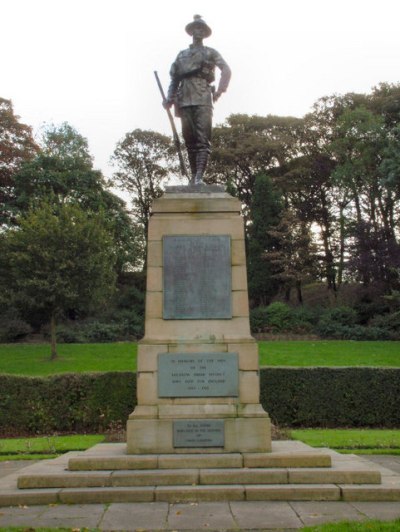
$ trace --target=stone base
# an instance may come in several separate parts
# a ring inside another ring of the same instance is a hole
[[[269,417],[264,413],[264,417],[253,418],[235,417],[223,419],[224,432],[223,437],[224,444],[220,447],[175,447],[173,439],[173,419],[136,419],[134,412],[127,424],[127,454],[184,453],[204,453],[249,452],[254,453],[271,451],[271,426]],[[214,418],[209,417],[198,417],[195,419],[207,421]],[[195,418],[191,415],[189,421]],[[140,416],[140,408],[138,411]]]
[[[341,455],[328,449],[314,449],[298,441],[280,441],[272,443],[272,451],[268,453],[249,453],[147,454],[127,455],[125,444],[99,444],[83,452],[71,452],[52,460],[44,460],[26,467],[17,473],[0,480],[0,506],[69,503],[94,503],[167,501],[171,503],[232,500],[255,501],[307,501],[339,500],[350,501],[400,501],[400,475],[354,455]]]

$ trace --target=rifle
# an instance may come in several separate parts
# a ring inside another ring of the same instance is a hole
[[[187,173],[182,153],[180,140],[177,132],[172,114],[169,108],[165,105],[167,100],[166,99],[165,94],[158,75],[157,71],[153,71],[160,91],[165,109],[166,109],[173,133],[173,137],[176,149],[178,153],[181,174],[184,176],[187,176]]]

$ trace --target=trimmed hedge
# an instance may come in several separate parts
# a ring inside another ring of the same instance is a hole
[[[375,427],[400,428],[400,368],[305,368],[271,367],[261,369],[261,402],[277,425],[313,427]],[[132,372],[64,374],[48,377],[29,377],[9,375],[0,375],[0,435],[35,434],[48,434],[54,432],[100,432],[117,422],[124,424],[136,403],[136,375]]]
[[[8,375],[0,375],[0,434],[43,434],[55,432],[102,432],[115,422],[125,422],[135,405],[136,397],[136,381],[135,374],[131,372],[109,372],[105,373],[83,373],[77,374],[69,373],[47,377],[31,377]]]
[[[261,402],[275,423],[295,427],[375,427],[400,428],[400,368],[345,367],[341,368],[316,367],[298,368],[270,367],[261,369]]]

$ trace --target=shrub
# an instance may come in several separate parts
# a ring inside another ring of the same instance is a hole
[[[261,369],[261,402],[273,421],[281,425],[313,427],[400,427],[400,396],[398,392],[400,384],[400,368],[375,368],[359,367],[337,368],[284,368],[270,367]]]
[[[260,401],[275,423],[279,425],[314,427],[377,427],[400,428],[400,368],[370,368],[362,367],[340,368],[290,368],[268,367],[260,370]],[[112,425],[125,425],[126,421],[136,404],[136,375],[131,372],[66,374],[44,378],[0,375],[0,433],[5,434],[40,434],[52,432],[90,432],[105,431]]]
[[[253,333],[263,332],[267,325],[267,307],[257,307],[250,310],[250,326]]]
[[[16,317],[10,317],[1,319],[0,324],[0,342],[14,342],[18,340],[22,339],[28,335],[32,332],[32,327],[28,323],[21,319]]]
[[[131,372],[110,372],[100,373],[65,374],[48,377],[26,377],[10,375],[0,375],[0,431],[4,434],[42,434],[52,432],[91,432],[104,431],[113,422],[119,421],[124,423],[135,405],[136,391],[136,383],[135,374]]]

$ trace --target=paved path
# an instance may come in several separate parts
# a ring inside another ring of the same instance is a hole
[[[289,531],[312,525],[343,520],[364,521],[371,519],[392,520],[400,517],[400,504],[396,502],[356,502],[352,503],[340,502],[282,502],[230,502],[171,504],[162,502],[146,503],[125,503],[78,505],[58,505],[0,508],[0,527],[20,526],[32,529],[40,527],[97,528],[104,530],[121,530],[141,532],[148,531],[220,531],[280,530]],[[367,456],[373,462],[400,472],[400,456]],[[0,477],[8,475],[27,465],[30,462],[2,462],[0,466]]]

